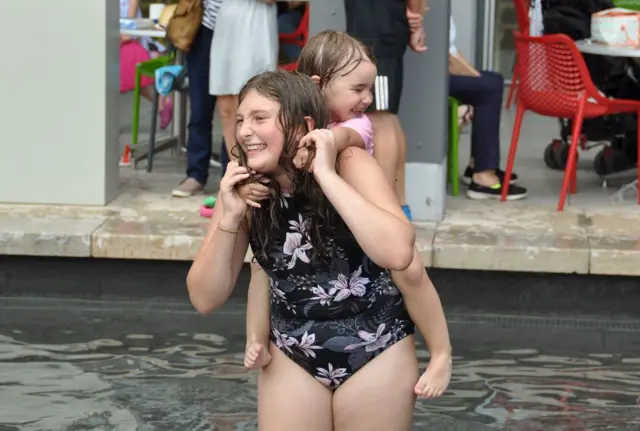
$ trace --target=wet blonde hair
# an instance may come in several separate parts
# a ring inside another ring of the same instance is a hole
[[[317,34],[310,39],[302,50],[298,60],[298,72],[310,76],[318,75],[320,88],[324,88],[338,74],[346,75],[353,71],[362,61],[370,61],[375,64],[375,59],[370,49],[360,41],[343,32],[339,32],[331,30],[326,30]]]

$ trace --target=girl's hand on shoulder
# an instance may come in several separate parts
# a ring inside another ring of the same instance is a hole
[[[268,185],[271,181],[267,178],[259,178],[258,180],[248,183],[243,184],[237,187],[238,194],[244,201],[248,205],[255,208],[261,208],[259,201],[269,199],[270,195]]]
[[[310,132],[301,139],[298,148],[294,161],[296,168],[301,169],[307,166],[309,171],[317,176],[329,172],[335,172],[335,168],[337,153],[335,137],[332,131],[327,129],[315,129]]]

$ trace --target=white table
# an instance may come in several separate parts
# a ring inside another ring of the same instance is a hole
[[[156,140],[154,147],[154,152],[157,153],[170,149],[176,148],[179,153],[186,145],[186,129],[187,123],[186,119],[187,105],[186,107],[187,97],[181,92],[176,90],[175,97],[171,136]],[[134,29],[120,28],[120,34],[125,36],[140,37],[166,38],[166,30],[156,27],[152,28]],[[147,148],[143,151],[134,151],[132,159],[134,168],[139,161],[147,159],[149,154],[149,146],[147,142]],[[176,49],[176,64],[185,64],[185,57],[184,52]],[[147,171],[151,171],[152,164],[148,160]],[[173,46],[168,49],[175,49]]]
[[[575,42],[580,52],[591,54],[609,56],[640,58],[640,48],[619,47],[606,45],[592,41],[588,39],[580,40]]]
[[[583,53],[598,55],[619,57],[640,58],[640,48],[610,46],[592,41],[588,39],[576,41],[577,48]],[[624,185],[613,195],[614,199],[623,200],[626,193],[638,193],[638,179]]]
[[[162,29],[158,28],[142,29],[127,29],[121,28],[119,34],[134,37],[143,37],[162,38],[166,38],[166,31]]]

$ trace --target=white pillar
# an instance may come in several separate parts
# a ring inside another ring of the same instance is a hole
[[[2,43],[2,64],[0,71],[0,202],[87,205],[104,205],[116,196],[119,183],[119,133],[118,114],[119,72],[119,3],[114,0],[23,1],[14,0],[0,0],[0,39]]]
[[[446,186],[448,135],[448,61],[450,0],[445,0],[429,1],[430,11],[425,15],[424,24],[428,49],[427,53],[417,54],[410,50],[405,54],[404,69],[404,88],[400,106],[399,116],[407,138],[407,149],[405,178],[407,202],[411,208],[414,219],[420,221],[440,221],[444,216],[446,197]]]

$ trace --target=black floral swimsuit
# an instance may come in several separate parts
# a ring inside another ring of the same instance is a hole
[[[284,196],[279,203],[288,226],[275,234],[269,246],[267,261],[257,260],[270,277],[271,341],[286,355],[328,388],[334,390],[368,362],[397,342],[414,333],[414,326],[406,310],[402,296],[392,281],[389,272],[373,263],[364,253],[351,234],[341,240],[326,239],[333,255],[330,263],[313,266],[310,261],[312,247],[306,234],[307,224],[293,206],[294,198]],[[250,241],[254,255],[258,255],[259,244],[252,234]]]

